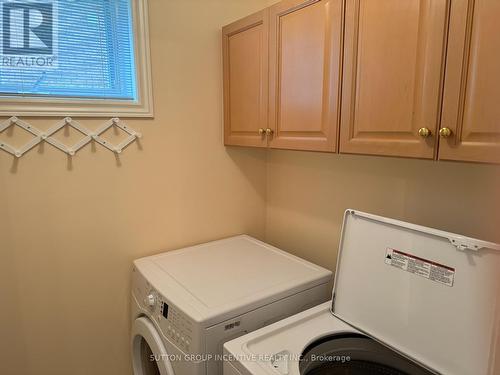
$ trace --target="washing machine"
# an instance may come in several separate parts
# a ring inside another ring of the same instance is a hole
[[[133,265],[132,280],[132,355],[134,375],[213,375],[222,374],[222,346],[225,341],[235,338],[326,301],[330,298],[329,283],[332,277],[332,272],[248,236],[243,235],[190,247],[136,260]]]
[[[458,375],[500,375],[500,245],[348,209],[344,218],[332,299],[328,302],[226,343],[224,347],[224,375],[365,375],[422,375],[435,374]]]

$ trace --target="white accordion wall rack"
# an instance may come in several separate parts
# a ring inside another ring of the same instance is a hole
[[[46,131],[42,131],[27,122],[16,117],[12,117],[0,123],[0,133],[12,126],[17,126],[25,130],[34,136],[31,140],[19,148],[15,148],[4,141],[0,141],[0,148],[18,158],[20,158],[30,150],[42,142],[45,142],[51,145],[70,156],[74,156],[77,152],[91,142],[94,141],[116,154],[120,154],[125,148],[133,142],[142,137],[141,133],[135,131],[127,126],[123,121],[118,118],[112,118],[104,123],[94,131],[88,129],[80,123],[70,117],[67,117],[57,123]],[[66,125],[80,132],[84,137],[72,146],[68,146],[53,137],[58,131],[65,127]],[[114,126],[120,129],[128,135],[120,144],[116,145],[112,144],[101,136],[104,132]]]

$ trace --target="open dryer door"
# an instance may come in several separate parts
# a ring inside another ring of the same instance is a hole
[[[132,358],[134,375],[174,375],[174,373],[165,347],[159,334],[152,322],[144,316],[135,320],[132,330]]]

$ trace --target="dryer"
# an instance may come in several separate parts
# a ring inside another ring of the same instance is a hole
[[[132,337],[131,341],[134,375],[213,375],[222,374],[222,347],[223,343],[329,300],[329,284],[332,272],[248,236],[243,235],[190,247],[140,259],[134,261],[132,276]]]
[[[500,245],[349,209],[344,218],[333,292],[331,301],[226,343],[224,347],[225,356],[224,375],[335,375],[339,374],[364,375],[427,375],[432,374],[455,375],[500,375]]]

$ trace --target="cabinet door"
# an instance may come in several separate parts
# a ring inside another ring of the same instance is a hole
[[[450,21],[450,30],[445,87],[444,93],[442,127],[451,129],[450,137],[440,139],[439,152],[439,159],[500,163],[500,0],[453,0]]]
[[[224,139],[226,145],[254,146],[267,147],[266,134],[258,130],[267,128],[268,104],[268,9],[238,21],[223,28],[224,102]]]
[[[436,135],[440,118],[440,110],[444,65],[444,53],[447,24],[448,2],[444,0],[346,0],[346,15],[340,151],[344,153],[353,153],[413,157],[430,159],[435,157]],[[423,130],[419,136],[419,129],[429,129],[428,134]]]
[[[339,108],[342,22],[342,0],[285,0],[270,8],[270,62],[269,121],[273,134],[269,136],[270,147],[277,148],[335,152],[339,117]]]

